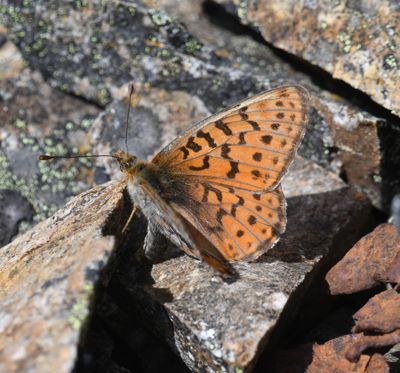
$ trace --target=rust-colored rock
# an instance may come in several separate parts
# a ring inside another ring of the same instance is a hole
[[[372,232],[358,241],[354,247],[346,254],[344,258],[331,269],[325,277],[329,285],[331,294],[349,294],[376,286],[379,282],[376,278],[377,273],[383,273],[391,264],[400,250],[400,238],[399,234],[394,226],[390,224],[381,224]]]
[[[358,338],[349,342],[350,346],[346,348],[345,356],[349,361],[354,362],[359,361],[363,358],[362,352],[369,348],[376,348],[390,346],[400,343],[400,328],[390,333],[382,335],[367,335],[357,334]]]
[[[315,344],[313,347],[313,356],[311,364],[307,367],[307,373],[326,373],[330,372],[343,373],[353,372],[364,373],[369,361],[369,356],[365,355],[361,355],[358,361],[350,361],[346,358],[345,353],[348,345],[356,342],[360,340],[362,334],[356,334],[354,335],[347,335],[329,341],[321,345]]]
[[[115,182],[95,188],[76,197],[54,215],[1,249],[0,274],[0,372],[71,372],[75,362],[80,334],[89,314],[89,305],[96,281],[114,246],[114,240],[110,237],[104,237],[102,231],[108,219],[122,201],[122,182]],[[117,223],[119,216],[114,216]]]
[[[373,297],[358,311],[352,317],[357,321],[352,331],[355,332],[375,332],[386,333],[391,332],[396,329],[400,328],[400,294],[394,289],[389,289]]]
[[[308,343],[289,350],[280,350],[273,353],[271,358],[263,367],[263,372],[286,373],[301,373],[305,372],[310,373],[346,373],[350,372],[363,373],[389,373],[389,366],[382,354],[374,353],[371,357],[365,354],[361,355],[357,361],[349,361],[345,355],[349,345],[358,343],[362,338],[362,334],[354,334],[352,335],[347,335],[336,338],[322,344],[314,344]]]
[[[390,371],[389,365],[385,359],[382,354],[375,353],[371,357],[366,369],[365,373],[389,373]]]
[[[375,278],[383,282],[397,284],[398,287],[400,283],[400,253],[399,251],[394,259],[382,274],[378,272]]]

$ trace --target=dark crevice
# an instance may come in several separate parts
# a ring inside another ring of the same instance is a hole
[[[249,36],[255,41],[266,46],[280,59],[285,63],[290,65],[293,69],[308,76],[312,81],[316,85],[322,89],[342,97],[361,110],[365,111],[377,117],[386,119],[391,124],[400,125],[400,118],[392,113],[387,109],[375,102],[365,93],[353,87],[347,83],[341,80],[333,78],[331,74],[319,67],[312,64],[307,61],[276,47],[264,40],[263,35],[251,27],[241,24],[239,18],[229,12],[222,6],[210,0],[206,0],[203,4],[203,9],[204,13],[212,24],[229,31],[237,35]]]
[[[133,206],[128,195],[124,190],[124,197],[120,204],[108,218],[102,230],[103,236],[113,236],[115,240],[115,246],[111,256],[99,276],[91,302],[90,317],[81,334],[77,359],[72,373],[90,373],[129,372],[154,373],[162,371],[169,371],[168,366],[173,372],[182,373],[188,373],[188,370],[176,352],[154,331],[154,321],[144,322],[144,314],[150,317],[148,309],[144,309],[145,300],[136,298],[140,291],[135,291],[144,282],[150,287],[153,281],[150,274],[152,265],[142,260],[139,253],[142,248],[147,226],[145,218],[139,213],[124,234],[120,234]],[[172,327],[168,332],[173,335]]]
[[[94,99],[90,99],[82,95],[80,95],[74,92],[69,90],[62,89],[59,87],[55,87],[63,93],[68,95],[76,99],[81,101],[82,103],[95,106],[96,107],[101,110],[103,110],[105,109],[107,105],[102,105],[97,101]],[[47,79],[44,80],[48,83],[49,83],[49,80]]]

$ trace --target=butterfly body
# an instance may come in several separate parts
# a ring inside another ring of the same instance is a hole
[[[152,230],[156,227],[175,244],[188,254],[204,260],[220,272],[225,273],[230,271],[229,261],[253,260],[274,245],[285,230],[286,220],[286,202],[279,182],[287,170],[304,135],[307,119],[309,95],[301,86],[288,86],[260,93],[204,120],[190,128],[155,156],[150,162],[140,161],[130,154],[120,151],[113,154],[127,178],[127,188],[135,206],[139,208],[151,223]]]
[[[155,230],[159,232],[174,244],[188,254],[206,261],[220,272],[227,275],[236,276],[235,271],[209,240],[205,237],[193,226],[176,211],[172,208],[170,202],[176,198],[178,190],[173,189],[174,183],[171,182],[171,175],[161,169],[157,165],[144,161],[137,161],[136,157],[120,150],[113,154],[114,158],[118,160],[121,169],[126,175],[127,190],[136,209],[137,208],[145,215],[149,223],[147,235],[145,243],[145,250],[155,250],[151,247],[155,242],[159,245],[160,241],[156,234]],[[149,253],[146,253],[149,258]]]

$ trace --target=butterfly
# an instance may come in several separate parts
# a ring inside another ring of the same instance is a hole
[[[252,261],[275,245],[286,226],[286,203],[280,183],[289,166],[304,135],[308,119],[309,95],[305,88],[298,86],[286,86],[259,93],[201,121],[188,129],[158,153],[149,162],[140,160],[126,151],[118,150],[110,155],[118,161],[125,176],[127,189],[134,206],[131,217],[140,209],[149,221],[149,229],[159,231],[187,254],[202,260],[224,276],[235,275],[236,271],[229,261]]]

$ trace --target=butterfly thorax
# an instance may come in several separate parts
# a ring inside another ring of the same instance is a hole
[[[113,158],[118,161],[121,171],[129,175],[132,175],[136,173],[136,167],[138,163],[137,159],[138,158],[133,155],[132,155],[127,152],[120,150],[115,151],[111,154]]]
[[[113,158],[117,160],[120,166],[121,171],[128,176],[128,180],[132,182],[139,182],[144,180],[150,184],[154,188],[158,190],[160,189],[160,179],[161,173],[159,167],[152,163],[137,159],[137,157],[127,152],[120,150],[112,153]]]
[[[130,178],[137,177],[150,180],[154,179],[157,175],[158,171],[158,167],[151,163],[142,160],[138,160],[137,157],[127,152],[121,150],[117,150],[116,152],[112,153],[113,158],[117,160],[120,166],[120,170],[124,173]]]

